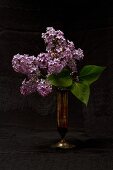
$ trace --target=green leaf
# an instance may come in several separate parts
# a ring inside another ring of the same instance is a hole
[[[69,70],[66,69],[64,70],[58,74],[56,76],[55,74],[53,75],[54,74],[51,75],[47,78],[50,83],[55,86],[60,87],[68,87],[72,85],[72,78],[71,78]]]
[[[79,80],[81,81],[85,81],[89,84],[91,84],[97,80],[98,80],[98,79],[103,71],[104,71],[106,67],[99,66],[93,65],[87,65],[85,66],[81,69],[81,70],[79,74]]]
[[[86,105],[87,105],[89,98],[90,92],[90,88],[88,83],[81,81],[83,82],[74,82],[72,86],[71,87],[71,91],[73,95],[74,95],[82,102]]]

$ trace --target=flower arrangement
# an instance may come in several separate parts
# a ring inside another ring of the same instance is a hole
[[[22,55],[18,54],[14,55],[13,59],[12,60],[12,66],[14,70],[15,71],[26,75],[26,77],[22,83],[22,85],[20,89],[21,94],[26,95],[30,94],[34,92],[38,92],[40,95],[45,96],[49,95],[52,91],[54,87],[59,88],[63,88],[67,89],[81,101],[87,105],[89,99],[90,91],[90,85],[97,80],[105,68],[105,67],[98,66],[94,65],[87,65],[83,67],[80,71],[78,71],[77,66],[78,62],[82,60],[84,56],[83,51],[81,48],[76,49],[74,43],[71,41],[65,39],[64,34],[62,31],[58,30],[57,31],[52,27],[47,27],[46,32],[42,33],[42,37],[44,40],[46,47],[46,52],[44,53],[40,53],[37,57],[33,56],[30,56],[27,54]]]

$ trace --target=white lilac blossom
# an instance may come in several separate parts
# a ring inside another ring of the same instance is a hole
[[[62,31],[58,30],[57,31],[52,27],[47,27],[46,32],[42,33],[42,37],[44,40],[46,47],[46,53],[41,53],[36,56],[38,57],[32,56],[30,56],[26,54],[22,55],[18,54],[13,57],[12,62],[12,66],[15,71],[23,74],[27,75],[27,81],[26,79],[22,82],[22,86],[20,88],[21,94],[26,95],[37,91],[40,95],[45,96],[52,92],[52,86],[49,81],[47,81],[48,76],[52,75],[56,75],[63,71],[65,68],[70,70],[70,75],[72,75],[72,73],[77,71],[77,60],[83,59],[83,50],[79,49],[75,49],[74,43],[71,41],[65,39],[64,34]]]

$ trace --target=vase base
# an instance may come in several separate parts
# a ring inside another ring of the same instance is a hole
[[[52,144],[52,148],[57,148],[66,149],[70,149],[75,147],[75,145],[69,143],[65,140],[63,139],[57,143],[53,145]]]

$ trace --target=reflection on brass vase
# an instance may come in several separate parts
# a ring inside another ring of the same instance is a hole
[[[54,145],[53,146],[53,147],[60,148],[72,148],[76,146],[74,145],[73,145],[67,142],[65,139],[66,134],[68,130],[68,90],[62,89],[58,89],[57,92],[57,129],[60,135],[61,139],[59,142]]]

